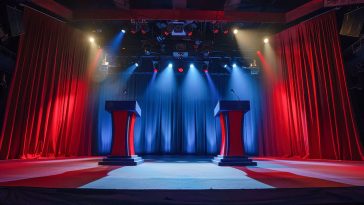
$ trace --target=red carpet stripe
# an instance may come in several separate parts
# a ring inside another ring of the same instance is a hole
[[[348,187],[353,186],[347,184],[335,182],[327,180],[310,177],[302,176],[298,175],[288,172],[278,171],[269,169],[261,168],[234,167],[235,169],[239,169],[247,174],[247,176],[258,181],[277,188],[297,188],[320,187]]]
[[[98,167],[73,171],[66,172],[61,174],[42,177],[30,178],[26,179],[0,183],[0,186],[24,186],[35,187],[58,188],[76,188],[106,176],[111,171],[120,168],[120,166],[98,166]]]

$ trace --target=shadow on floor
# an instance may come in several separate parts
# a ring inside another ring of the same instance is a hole
[[[212,163],[211,161],[214,156],[196,155],[142,155],[144,156],[140,156],[144,159],[145,162],[162,163],[172,163],[170,162],[177,163]]]

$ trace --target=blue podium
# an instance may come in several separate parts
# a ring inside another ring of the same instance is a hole
[[[135,154],[134,145],[134,127],[136,118],[141,116],[141,110],[137,102],[138,101],[106,101],[105,108],[112,116],[112,145],[111,154],[98,163],[101,165],[111,165],[134,166],[143,163],[143,159]]]
[[[220,154],[211,161],[220,166],[256,166],[258,163],[254,162],[245,155],[243,136],[242,138],[243,128],[244,114],[250,110],[250,101],[219,101],[214,109],[214,113],[215,117],[219,117],[220,121],[221,129],[221,143]]]

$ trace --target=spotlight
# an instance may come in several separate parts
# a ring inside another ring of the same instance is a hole
[[[144,35],[150,31],[150,28],[148,24],[146,23],[144,24],[142,24],[141,27],[141,33]]]
[[[149,45],[146,45],[144,49],[144,50],[145,55],[149,55],[147,56],[151,55],[151,49]]]
[[[192,62],[190,65],[190,68],[194,67],[194,64]]]
[[[234,29],[233,32],[235,34],[239,33],[238,32],[238,29]]]
[[[225,63],[224,68],[227,68],[227,64],[226,65]]]
[[[154,72],[158,72],[159,64],[160,63],[156,60],[153,60],[152,62],[153,66],[153,70]]]
[[[179,67],[178,70],[178,72],[182,73],[184,70],[182,67]]]
[[[219,29],[218,28],[214,28],[213,31],[214,34],[218,34],[219,33]]]
[[[222,23],[224,24],[221,24],[221,30],[225,36],[226,35],[228,34],[230,30],[228,25],[226,23]]]
[[[130,29],[130,33],[135,34],[138,32],[139,28],[140,27],[136,24],[132,24],[134,25],[131,25]]]
[[[237,64],[235,62],[232,66],[233,68],[237,67]]]
[[[209,61],[204,61],[203,68],[203,70],[206,74],[208,71]]]
[[[172,63],[169,63],[168,66],[169,67],[171,68],[173,65]]]
[[[184,27],[184,31],[186,32],[187,36],[191,37],[193,35],[193,31],[197,28],[197,25],[193,22],[189,24]]]
[[[126,33],[126,30],[122,29],[121,31],[122,33]]]
[[[169,23],[163,32],[164,35],[167,36],[172,33],[174,29],[174,25],[171,23]]]
[[[214,34],[218,34],[220,30],[219,29],[218,24],[213,24],[213,26],[212,30]]]
[[[137,67],[140,65],[137,63],[133,64]]]
[[[96,42],[95,41],[94,37],[89,37],[89,41],[92,43]]]
[[[264,38],[263,42],[266,44],[269,43],[269,39],[268,38]]]

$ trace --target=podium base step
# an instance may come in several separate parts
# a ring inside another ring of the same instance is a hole
[[[102,165],[107,165],[124,166],[135,166],[140,164],[144,162],[144,160],[140,157],[136,155],[131,155],[133,156],[109,156],[105,158],[100,162],[97,164]]]
[[[212,162],[219,166],[257,166],[257,163],[245,156],[226,156],[218,155],[212,159]]]

